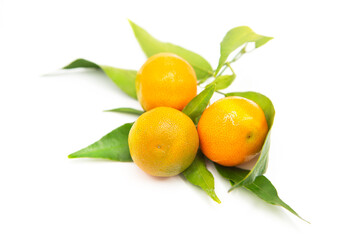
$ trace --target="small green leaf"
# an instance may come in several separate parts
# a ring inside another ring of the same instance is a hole
[[[189,102],[182,111],[191,118],[196,125],[199,119],[199,118],[208,105],[210,100],[213,95],[215,90],[215,86],[213,85],[206,88]]]
[[[137,99],[135,84],[135,82],[137,71],[133,70],[126,70],[112,67],[108,66],[101,65],[102,70],[103,70],[108,77],[113,80],[116,85],[123,91],[131,97],[135,99]]]
[[[215,192],[214,178],[210,171],[206,168],[205,158],[204,158],[203,154],[199,151],[195,158],[194,162],[182,173],[187,180],[194,185],[199,187],[203,189],[212,199],[218,203],[221,203]]]
[[[271,130],[275,115],[275,110],[273,105],[270,99],[263,95],[259,93],[253,92],[235,92],[226,94],[226,97],[231,96],[237,96],[246,98],[252,100],[260,106],[264,112],[267,122],[269,130],[264,143],[261,150],[260,155],[255,165],[252,169],[247,175],[247,176],[240,181],[236,182],[230,189],[229,191],[231,191],[237,187],[248,185],[254,182],[257,177],[264,174],[266,170],[268,162],[268,157],[270,145],[270,140]]]
[[[131,114],[140,115],[144,113],[144,111],[131,108],[117,108],[115,109],[105,110],[105,112],[112,112],[123,113],[127,113]]]
[[[272,37],[268,37],[256,34],[252,29],[246,26],[242,26],[231,29],[230,32],[229,30],[221,42],[220,57],[217,69],[216,68],[215,74],[217,74],[223,66],[227,59],[230,54],[238,48],[244,44],[250,42],[254,42],[255,44],[255,48],[257,48],[263,45],[273,38]]]
[[[68,66],[63,67],[63,69],[67,69],[82,68],[90,68],[101,69],[99,65],[96,64],[85,59],[81,59],[81,58],[74,61],[67,65]]]
[[[136,74],[138,72],[134,70],[129,70],[121,69],[103,65],[99,65],[97,64],[84,59],[77,59],[68,65],[63,68],[64,69],[83,68],[90,68],[101,69],[120,89],[131,97],[137,100],[135,85]]]
[[[301,219],[308,222],[297,214],[292,208],[279,198],[276,188],[273,185],[265,176],[261,175],[256,178],[254,182],[244,187],[249,190],[255,194],[260,198],[266,202],[273,205],[277,205],[283,207]],[[226,179],[230,180],[231,184],[241,181],[247,176],[249,171],[233,167],[225,167],[215,163],[215,166],[218,172]]]
[[[129,150],[128,141],[128,135],[133,123],[127,123],[114,130],[103,137],[101,139],[85,148],[73,153],[68,156],[70,158],[100,158],[120,161],[123,162],[130,162],[132,161]]]
[[[214,81],[207,85],[206,87],[213,85],[215,86],[215,91],[216,91],[220,90],[225,89],[231,85],[234,80],[235,80],[236,76],[235,74],[231,75],[223,75],[216,77]]]
[[[145,30],[131,21],[129,19],[129,22],[138,41],[142,49],[147,57],[150,57],[158,53],[164,52],[168,52],[173,53],[183,58],[190,63],[190,64],[194,69],[196,73],[198,80],[205,79],[213,75],[213,70],[210,64],[204,58],[197,54],[193,52],[176,45],[169,43],[162,42],[156,39],[152,36]]]

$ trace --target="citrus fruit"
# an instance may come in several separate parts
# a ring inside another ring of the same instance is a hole
[[[136,78],[136,91],[138,100],[145,111],[161,106],[170,107],[181,110],[197,95],[197,80],[195,72],[191,65],[187,61],[176,55],[171,53],[160,53],[150,57],[147,60],[138,72]]]
[[[200,147],[203,153],[211,160],[225,166],[235,166],[249,160],[261,150],[268,131],[268,127],[263,110],[254,102],[248,99],[240,97],[226,97],[217,101],[208,107],[203,113],[198,123],[198,130],[200,142]]]
[[[143,114],[138,118],[130,130],[128,139],[130,154],[135,164],[150,175],[164,177],[177,175],[186,169],[193,162],[199,146],[199,140],[197,131],[195,125],[189,117],[180,111],[167,107],[158,107]]]

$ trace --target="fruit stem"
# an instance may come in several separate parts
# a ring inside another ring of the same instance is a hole
[[[214,91],[216,92],[225,96],[226,96],[226,94],[217,90],[218,91]]]
[[[233,74],[235,74],[234,71],[231,69],[230,64],[236,61],[242,57],[245,53],[248,53],[248,51],[246,51],[246,48],[248,43],[245,43],[244,47],[240,50],[240,52],[236,54],[232,60],[225,62],[224,67],[216,76],[218,76],[222,75],[227,68],[230,67],[231,71],[232,70]]]
[[[234,71],[229,62],[226,62],[226,64],[230,69],[233,74],[236,75]]]

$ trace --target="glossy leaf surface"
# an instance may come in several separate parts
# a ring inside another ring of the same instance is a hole
[[[246,26],[239,26],[241,27],[236,27],[227,32],[220,45],[220,57],[218,65],[215,73],[217,74],[225,63],[231,53],[246,43],[253,42],[255,43],[255,48],[257,48],[263,45],[273,38],[257,34],[250,28]]]
[[[205,79],[213,75],[213,70],[209,62],[202,57],[200,55],[181,47],[170,43],[162,42],[156,39],[145,30],[136,24],[129,20],[129,22],[133,30],[134,34],[146,56],[150,57],[158,53],[167,52],[173,53],[185,59],[194,68],[198,80]]]
[[[136,74],[138,72],[134,70],[128,70],[117,68],[112,67],[104,65],[99,65],[90,61],[83,59],[77,59],[68,65],[63,68],[64,69],[83,68],[92,68],[102,70],[120,89],[132,98],[137,99],[135,85]]]
[[[134,123],[127,123],[112,131],[103,137],[99,140],[85,148],[73,153],[68,156],[70,158],[98,158],[114,160],[124,162],[130,162],[132,161],[129,150],[128,142],[128,138],[129,132],[133,124]]]
[[[144,112],[144,111],[131,108],[114,108],[116,109],[105,110],[105,112],[109,112],[124,113],[139,115],[143,114]]]
[[[307,222],[306,220],[299,216],[299,214],[283,201],[279,197],[276,189],[270,181],[265,176],[261,175],[256,178],[254,182],[244,187],[249,190],[257,196],[266,202],[273,205],[277,205],[282,207],[301,219]],[[248,175],[249,171],[237,168],[231,167],[225,167],[215,163],[215,166],[218,172],[226,179],[230,180],[231,184],[241,181]]]
[[[208,105],[210,100],[213,95],[215,90],[215,86],[213,85],[206,88],[189,102],[182,111],[191,118],[196,125],[199,119],[199,118]]]
[[[222,203],[221,202],[215,193],[214,177],[211,173],[206,167],[205,159],[202,153],[199,151],[194,161],[183,173],[184,176],[188,181],[194,185],[199,187],[205,191],[212,199],[218,203]]]

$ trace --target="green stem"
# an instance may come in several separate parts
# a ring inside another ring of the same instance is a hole
[[[229,67],[231,68],[230,66],[230,64],[236,61],[242,57],[246,52],[247,54],[246,48],[248,43],[245,43],[244,47],[240,50],[240,52],[235,55],[233,59],[229,61],[224,64],[225,65],[222,69],[215,77],[222,75],[227,68]],[[234,71],[231,69],[232,70],[232,71],[234,75]]]
[[[221,76],[227,68],[229,66],[225,65],[222,69],[215,77],[216,79],[217,76]],[[226,64],[226,63],[225,62],[225,64]]]
[[[235,73],[229,62],[224,63],[230,68],[231,72],[235,75]]]
[[[242,57],[246,52],[247,54],[246,48],[248,44],[249,43],[245,43],[244,47],[241,49],[239,53],[234,56],[234,58],[229,62],[231,63],[236,61]]]
[[[226,94],[217,90],[218,91],[214,91],[216,92],[225,96],[226,96]]]

